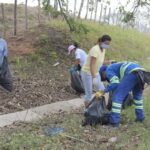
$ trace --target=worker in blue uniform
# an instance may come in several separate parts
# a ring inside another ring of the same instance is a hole
[[[136,72],[140,71],[144,71],[145,69],[141,67],[137,64],[132,62],[117,62],[119,63],[115,63],[108,66],[102,66],[100,70],[101,77],[103,81],[109,81],[109,85],[107,86],[103,92],[106,93],[112,91],[113,91],[112,103],[112,107],[110,117],[109,123],[110,121],[111,126],[116,127],[118,127],[120,122],[121,117],[120,117],[123,101],[130,91],[134,92],[133,93],[134,103],[135,107],[136,121],[143,122],[145,117],[144,115],[143,104],[143,95],[144,85],[142,85],[139,79],[138,73]]]

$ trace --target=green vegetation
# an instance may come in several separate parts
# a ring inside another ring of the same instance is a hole
[[[138,32],[138,31],[130,29],[123,29],[117,26],[104,25],[96,23],[82,21],[82,24],[85,25],[89,32],[87,34],[81,33],[72,33],[72,35],[71,35],[73,40],[79,42],[82,48],[86,49],[88,51],[97,41],[98,37],[102,36],[103,34],[107,34],[111,35],[112,38],[111,49],[107,51],[106,55],[107,57],[107,59],[115,59],[119,61],[125,60],[138,61],[143,64],[147,63],[146,64],[146,68],[147,67],[149,68],[150,66],[147,66],[147,64],[149,60],[150,44],[150,36],[146,34]],[[49,26],[50,26],[60,30],[64,30],[64,31],[68,32],[68,28],[65,22],[64,22],[56,20],[51,22],[50,21]]]
[[[37,122],[29,124],[22,124],[20,127],[16,126],[11,129],[7,128],[0,130],[0,149],[5,150],[51,150],[84,150],[97,150],[101,149],[103,150],[107,149],[111,150],[131,150],[135,149],[140,150],[146,150],[150,149],[149,143],[150,133],[150,106],[149,99],[150,95],[147,90],[145,97],[145,104],[146,120],[144,124],[136,123],[134,121],[134,108],[129,108],[123,111],[123,117],[122,124],[120,129],[115,131],[111,131],[104,127],[100,126],[82,128],[81,124],[83,117],[82,113],[80,114],[63,114],[51,116]],[[96,42],[98,38],[104,34],[108,34],[112,36],[112,40],[111,49],[107,51],[106,55],[107,59],[114,59],[118,61],[126,60],[137,61],[143,65],[150,70],[149,60],[150,62],[150,41],[150,36],[146,34],[137,32],[137,31],[128,29],[124,29],[115,26],[101,25],[95,23],[82,21],[82,24],[89,30],[86,34],[82,32],[75,33],[71,33],[71,37],[68,41],[68,37],[62,37],[62,39],[57,41],[55,38],[56,45],[61,42],[61,46],[63,47],[61,52],[59,52],[49,42],[49,37],[47,33],[39,34],[39,36],[36,40],[36,44],[37,50],[32,54],[22,59],[18,58],[15,58],[14,61],[17,67],[24,72],[26,72],[28,67],[28,69],[38,69],[34,66],[43,66],[46,64],[54,62],[53,60],[66,61],[66,50],[67,46],[70,42],[75,41],[79,42],[81,47],[88,51]],[[65,33],[66,36],[70,33],[67,24],[63,21],[55,20],[50,22],[47,26],[55,29]],[[50,137],[44,135],[44,128],[56,126],[65,127],[65,132],[61,134]],[[112,137],[117,137],[117,141],[113,143],[107,141]],[[50,58],[54,58],[51,61]]]
[[[90,150],[97,150],[101,149],[103,150],[107,149],[124,150],[134,150],[132,149],[141,150],[146,150],[150,149],[149,143],[150,127],[150,112],[149,108],[150,106],[148,97],[150,94],[148,94],[145,100],[145,110],[147,119],[144,124],[134,122],[134,108],[132,107],[122,111],[122,115],[123,117],[122,124],[119,130],[110,130],[107,128],[102,126],[90,127],[82,127],[81,124],[83,117],[82,113],[80,114],[67,114],[61,113],[58,115],[49,116],[42,120],[29,124],[19,124],[20,128],[17,124],[10,129],[6,128],[0,131],[0,149],[5,150],[23,150],[21,149],[28,150],[65,150],[63,149],[70,150],[83,150],[81,149]],[[62,127],[66,130],[63,133],[52,136],[51,137],[44,135],[44,129],[52,127]],[[113,143],[108,141],[113,137],[117,137],[117,141]]]

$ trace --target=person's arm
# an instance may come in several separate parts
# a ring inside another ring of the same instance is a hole
[[[75,61],[75,65],[79,65],[80,63],[80,59],[76,59]]]
[[[91,55],[90,66],[90,71],[93,78],[97,77],[96,76],[95,69],[96,71],[96,58],[92,56]]]
[[[107,78],[108,78],[110,83],[109,84],[104,91],[106,93],[112,91],[116,89],[120,82],[119,77],[118,79],[118,75],[117,77],[116,74],[110,70],[107,70],[106,75],[107,73]]]
[[[109,60],[105,60],[103,63],[103,65],[107,65],[111,64],[111,61]]]
[[[115,60],[105,60],[103,64],[104,65],[109,65],[116,62]]]

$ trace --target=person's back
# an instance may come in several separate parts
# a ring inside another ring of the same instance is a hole
[[[79,48],[77,48],[75,53],[76,59],[80,59],[80,66],[82,67],[84,64],[86,60],[87,56],[86,52],[83,50]]]
[[[113,76],[117,76],[120,80],[125,76],[134,71],[139,70],[144,70],[144,68],[140,67],[139,64],[132,62],[118,62],[120,63],[115,63],[110,65],[110,67],[109,65],[106,71],[107,77],[107,78],[111,79]]]

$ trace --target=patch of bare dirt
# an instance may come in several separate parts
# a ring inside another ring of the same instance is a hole
[[[35,51],[36,47],[33,46],[35,35],[27,35],[23,37],[13,38],[9,38],[9,43],[11,51],[11,65],[13,69],[13,79],[14,89],[12,93],[8,93],[2,89],[0,89],[0,114],[8,113],[26,109],[51,103],[53,102],[65,100],[77,97],[78,96],[75,92],[70,86],[70,76],[68,70],[70,68],[72,61],[67,55],[66,49],[71,40],[67,33],[61,32],[62,31],[57,31],[51,28],[45,29],[48,34],[50,47],[55,51],[57,55],[57,59],[54,60],[52,57],[47,54],[42,55],[44,62],[48,62],[41,65],[37,63],[30,61],[28,66],[21,66],[25,68],[17,69],[13,61],[13,56],[19,55],[20,56],[26,54],[30,55],[30,53]],[[58,66],[53,66],[56,62],[60,62]],[[25,59],[26,56],[21,58]],[[36,33],[36,35],[38,34],[40,33]],[[40,31],[41,34],[41,30]]]

